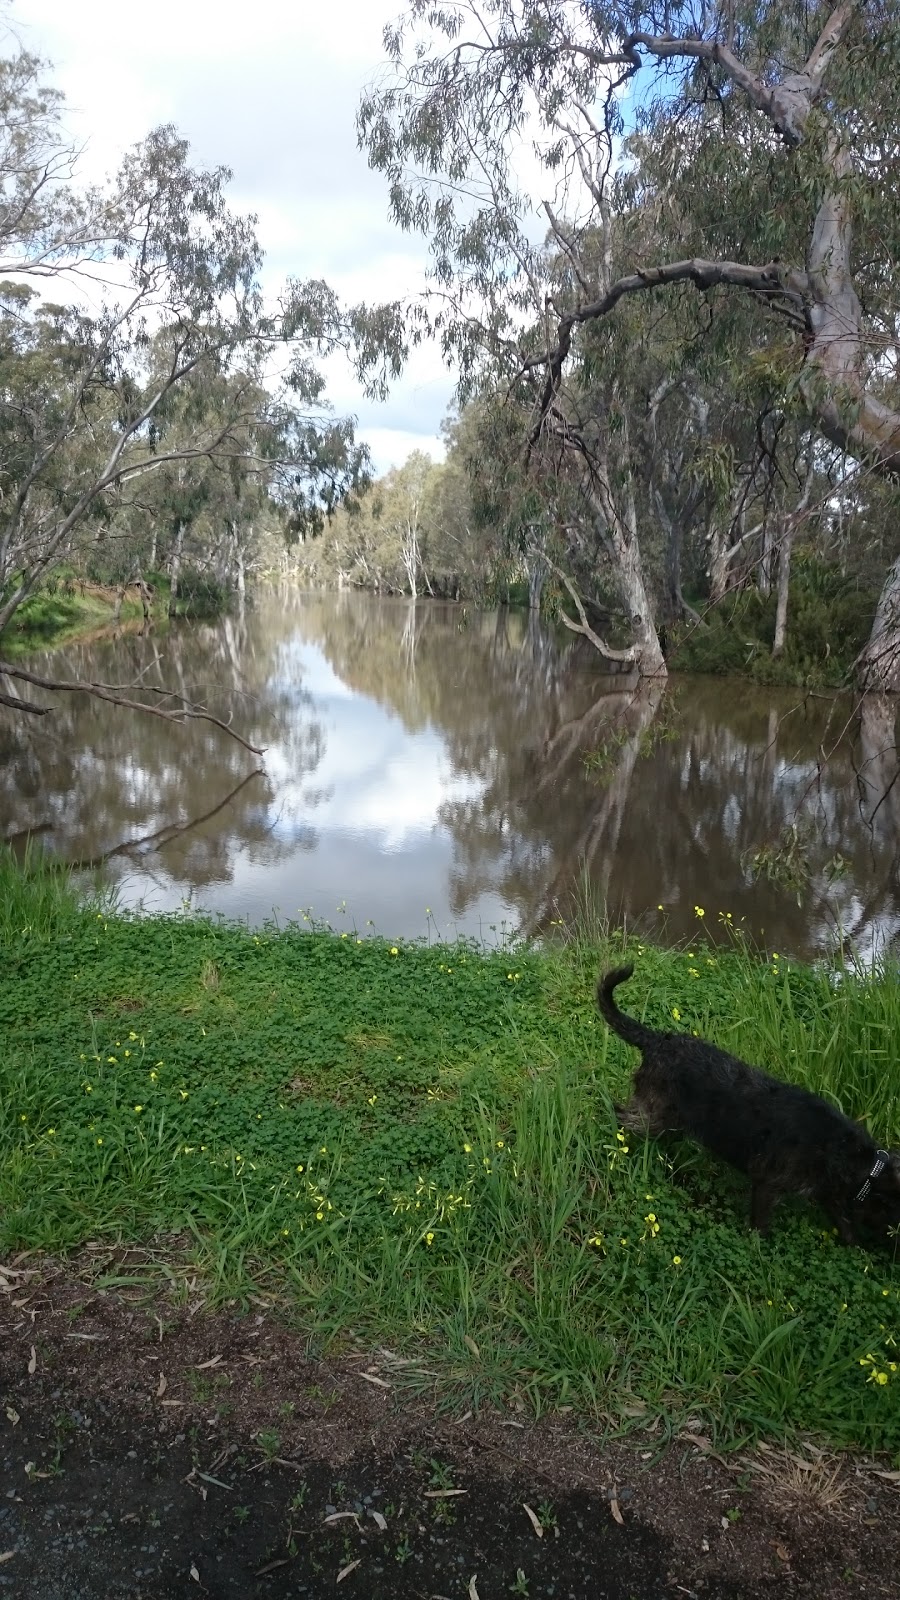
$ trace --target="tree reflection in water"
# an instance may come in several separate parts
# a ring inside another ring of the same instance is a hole
[[[154,889],[151,904],[176,904],[185,891],[210,908],[259,919],[272,909],[291,915],[312,901],[325,917],[346,897],[359,924],[369,918],[391,935],[423,933],[427,904],[443,929],[478,932],[502,918],[532,933],[569,911],[582,873],[612,918],[681,939],[697,932],[696,903],[711,934],[725,911],[775,948],[807,956],[829,947],[837,926],[866,954],[899,929],[900,788],[892,702],[868,701],[857,719],[848,701],[764,690],[732,681],[694,678],[638,686],[604,674],[581,642],[558,636],[531,614],[342,594],[303,594],[288,588],[264,592],[242,616],[157,634],[128,632],[53,652],[47,670],[163,685],[200,700],[266,752],[259,775],[247,753],[204,724],[176,729],[74,696],[37,724],[0,712],[0,826],[7,837],[38,831],[71,860],[95,860],[114,850],[113,871],[128,874],[128,899]],[[797,826],[802,844],[803,888],[751,871],[750,858]]]

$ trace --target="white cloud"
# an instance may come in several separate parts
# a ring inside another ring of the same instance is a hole
[[[297,817],[307,818],[319,836],[341,834],[367,843],[381,853],[407,848],[416,837],[442,831],[441,806],[480,795],[484,783],[453,771],[441,736],[429,725],[415,732],[406,728],[398,716],[371,698],[348,688],[316,645],[292,641],[280,658],[277,675],[286,685],[301,684],[304,693],[313,695],[325,736],[323,752],[313,774],[297,777],[292,754],[275,743],[267,752],[267,769],[278,792],[283,827],[289,835]],[[310,808],[308,790],[316,791],[317,802]]]
[[[54,77],[67,96],[69,122],[84,147],[83,171],[97,179],[115,167],[123,150],[160,122],[174,122],[189,141],[198,162],[227,165],[233,172],[233,204],[259,216],[258,233],[266,253],[265,284],[272,291],[287,277],[323,277],[350,303],[414,295],[424,284],[427,241],[400,232],[389,220],[387,182],[369,169],[356,141],[355,116],[361,92],[383,68],[382,29],[404,8],[402,0],[259,0],[250,8],[233,0],[155,0],[151,8],[122,5],[120,0],[18,0],[12,17],[22,42],[55,63]],[[364,399],[345,362],[329,365],[329,392],[337,411],[357,416],[359,433],[370,445],[378,472],[403,461],[413,447],[441,456],[437,430],[452,401],[454,379],[434,345],[419,348],[386,404],[377,408]],[[513,151],[513,168],[524,190],[539,203],[554,187],[528,136]],[[539,210],[527,222],[529,237],[543,238],[547,220]],[[576,209],[577,203],[555,197],[564,212]]]

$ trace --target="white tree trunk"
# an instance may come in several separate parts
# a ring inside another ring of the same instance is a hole
[[[865,692],[900,693],[900,555],[890,568],[882,590],[869,639],[857,659],[856,666],[859,687]]]
[[[401,555],[409,586],[410,596],[414,601],[417,597],[417,582],[420,562],[418,540],[418,513],[416,508],[411,516],[407,517],[401,539]]]
[[[540,612],[543,591],[548,573],[547,562],[540,550],[529,550],[526,559],[526,567],[528,579],[528,603],[530,611]]]
[[[179,583],[181,571],[185,528],[184,521],[179,521],[176,527],[175,536],[172,553],[170,559],[170,590],[168,608],[168,615],[170,619],[175,617],[177,613],[177,602],[179,594]]]
[[[637,514],[631,475],[627,477],[618,497],[613,493],[607,462],[604,456],[595,475],[596,500],[609,548],[615,563],[617,585],[627,610],[633,638],[632,659],[643,677],[665,676],[667,672],[643,572],[637,527]]]
[[[797,526],[792,519],[786,519],[783,524],[778,555],[776,613],[772,651],[772,656],[777,657],[782,654],[786,639],[792,547]]]
[[[766,596],[770,593],[776,556],[776,533],[771,516],[765,516],[762,532],[763,536],[762,552],[757,571],[757,586],[761,595]]]

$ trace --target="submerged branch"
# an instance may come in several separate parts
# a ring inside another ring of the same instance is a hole
[[[566,628],[587,638],[605,659],[634,665],[638,656],[634,646],[619,651],[607,645],[590,625],[585,608],[576,588],[569,576],[542,552],[542,557],[551,571],[565,587],[578,613],[580,621],[576,623],[564,610],[560,609],[560,620]]]
[[[263,755],[263,748],[254,746],[224,721],[172,692],[155,689],[151,692],[182,700],[182,704],[168,709],[136,699],[127,693],[127,686],[120,687],[89,680],[80,681],[48,678],[7,662],[0,661],[0,674],[51,692],[85,693],[106,702],[157,717],[179,725],[192,720],[203,720],[218,728],[252,754]],[[4,702],[38,715],[46,714],[50,707],[38,708],[4,695]]]

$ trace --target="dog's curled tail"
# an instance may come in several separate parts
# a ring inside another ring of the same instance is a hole
[[[652,1031],[633,1018],[621,1012],[615,1002],[613,992],[617,986],[630,978],[635,968],[630,964],[610,971],[598,981],[597,992],[597,1003],[601,1014],[609,1026],[630,1044],[643,1049],[652,1035]]]

